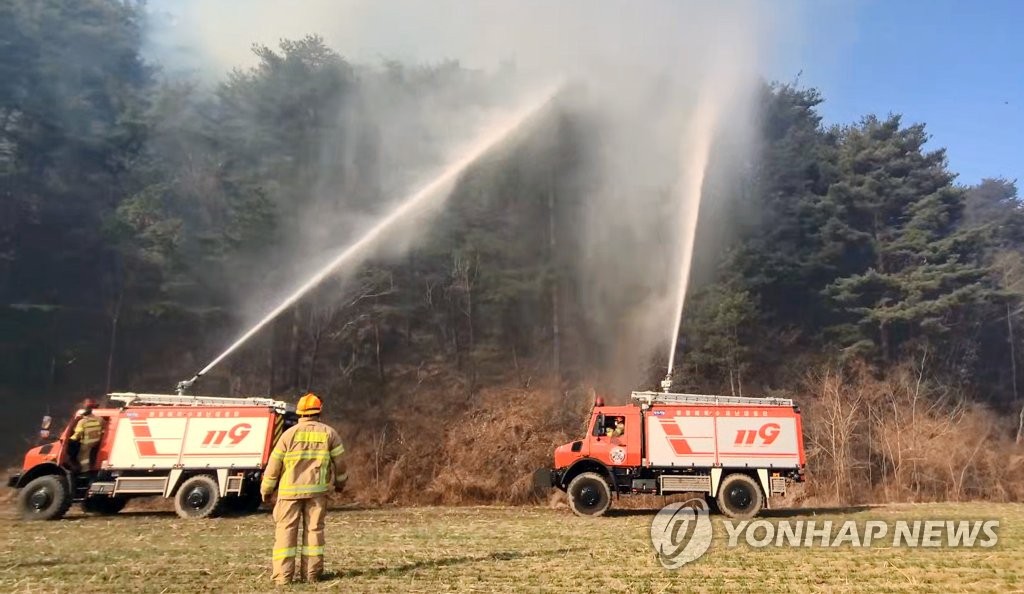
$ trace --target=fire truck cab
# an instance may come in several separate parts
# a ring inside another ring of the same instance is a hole
[[[255,511],[261,503],[259,483],[272,449],[283,430],[297,422],[293,405],[271,399],[123,393],[108,394],[108,405],[92,410],[102,425],[102,435],[90,467],[76,469],[67,448],[78,417],[73,418],[55,441],[28,450],[20,472],[9,478],[8,485],[19,490],[17,502],[21,516],[28,520],[54,520],[62,518],[74,503],[80,503],[85,511],[103,514],[118,513],[130,499],[149,496],[172,498],[177,515],[186,518],[214,517],[225,511]],[[45,416],[41,436],[48,437],[50,418]]]
[[[642,392],[632,392],[630,405],[606,407],[600,398],[591,411],[587,437],[555,448],[553,467],[536,471],[534,485],[541,489],[557,488],[567,493],[571,509],[579,516],[601,516],[610,508],[613,495],[693,493],[702,494],[710,507],[729,517],[743,519],[756,516],[775,496],[784,496],[788,482],[804,482],[806,464],[800,410],[790,399]]]

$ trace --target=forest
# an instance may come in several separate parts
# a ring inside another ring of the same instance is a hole
[[[81,397],[117,391],[169,392],[214,357],[285,291],[382,213],[393,196],[446,156],[437,140],[501,101],[518,76],[512,65],[485,72],[452,62],[354,64],[315,35],[254,47],[258,65],[234,70],[211,86],[164,72],[144,55],[145,13],[141,5],[111,0],[2,0],[0,4],[0,397],[9,411],[0,422],[0,455],[11,464],[34,437],[40,415],[67,416]],[[998,176],[963,186],[923,124],[880,113],[841,125],[824,122],[818,108],[827,97],[796,82],[762,81],[757,94],[756,143],[741,183],[708,190],[698,229],[695,272],[684,312],[674,379],[676,391],[794,397],[804,409],[811,480],[800,498],[833,501],[964,499],[1019,500],[1024,494],[1024,401],[1018,364],[1024,344],[1024,213],[1015,182]],[[327,280],[196,385],[200,393],[296,398],[309,389],[320,395],[351,449],[353,498],[377,502],[527,502],[530,471],[547,463],[553,447],[579,435],[594,393],[623,403],[632,389],[654,389],[666,370],[661,350],[630,368],[614,338],[637,305],[621,298],[603,303],[597,318],[590,284],[578,264],[594,255],[578,232],[594,188],[586,163],[602,141],[583,112],[552,108],[531,129],[466,171],[438,215],[355,270]],[[610,261],[608,274],[642,294],[647,279]]]

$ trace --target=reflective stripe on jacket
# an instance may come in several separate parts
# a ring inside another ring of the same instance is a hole
[[[279,499],[301,499],[326,494],[332,486],[345,480],[345,469],[341,457],[345,450],[339,436],[333,428],[318,421],[304,418],[281,435],[271,454],[261,485],[261,493],[268,495],[277,489]]]
[[[102,432],[102,422],[95,416],[89,415],[81,418],[76,425],[70,439],[74,441],[79,441],[83,447],[89,447],[99,442]]]

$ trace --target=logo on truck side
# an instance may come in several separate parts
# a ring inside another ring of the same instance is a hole
[[[251,432],[252,426],[248,423],[240,423],[227,430],[212,430],[208,432],[202,442],[201,447],[218,447],[223,446],[226,439],[230,441],[227,447],[238,445]]]
[[[738,430],[734,444],[739,446],[768,445],[772,444],[778,437],[781,432],[781,428],[779,424],[775,423],[767,423],[756,430],[752,429],[744,429]]]

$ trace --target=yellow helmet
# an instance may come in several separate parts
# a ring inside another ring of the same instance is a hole
[[[310,416],[320,414],[322,406],[321,400],[314,393],[308,393],[299,399],[296,409],[297,414],[300,416]]]

